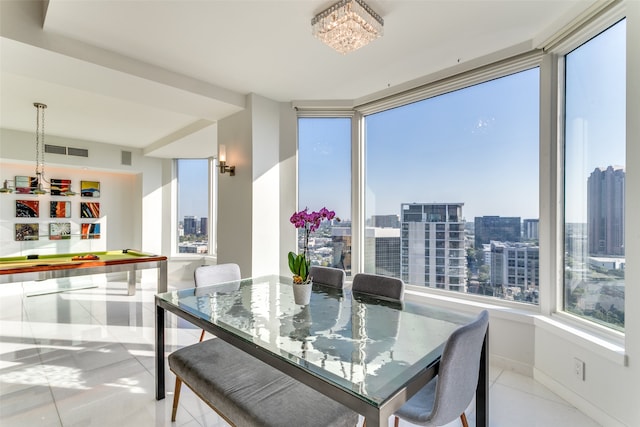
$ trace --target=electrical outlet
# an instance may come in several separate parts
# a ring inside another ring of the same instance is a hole
[[[575,377],[581,381],[585,381],[585,362],[577,358],[574,358],[574,371]]]

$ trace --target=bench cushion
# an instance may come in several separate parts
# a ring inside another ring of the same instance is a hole
[[[267,426],[280,427],[284,426],[353,427],[357,424],[358,414],[341,404],[325,396],[274,368],[218,338],[214,338],[176,351],[169,356],[169,368],[202,399],[237,426]]]

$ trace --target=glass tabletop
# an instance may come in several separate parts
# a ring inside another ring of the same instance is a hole
[[[314,283],[310,303],[304,306],[294,304],[292,279],[286,277],[268,276],[206,287],[200,287],[159,294],[158,298],[257,346],[290,363],[301,367],[306,371],[366,400],[377,407],[404,386],[421,371],[439,357],[444,343],[452,331],[469,320],[466,316],[424,305],[407,302],[401,303],[383,300],[345,290],[339,290]]]

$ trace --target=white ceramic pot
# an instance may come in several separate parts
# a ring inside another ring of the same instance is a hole
[[[294,300],[295,304],[300,305],[308,305],[310,301],[310,297],[312,288],[312,282],[309,282],[305,284],[293,284]]]

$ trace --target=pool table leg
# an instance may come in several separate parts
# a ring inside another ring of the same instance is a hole
[[[158,293],[163,293],[167,292],[168,286],[168,282],[167,261],[165,260],[161,261],[158,267],[157,290]]]
[[[135,295],[136,289],[136,274],[135,263],[127,273],[128,277],[128,295],[130,296]]]

